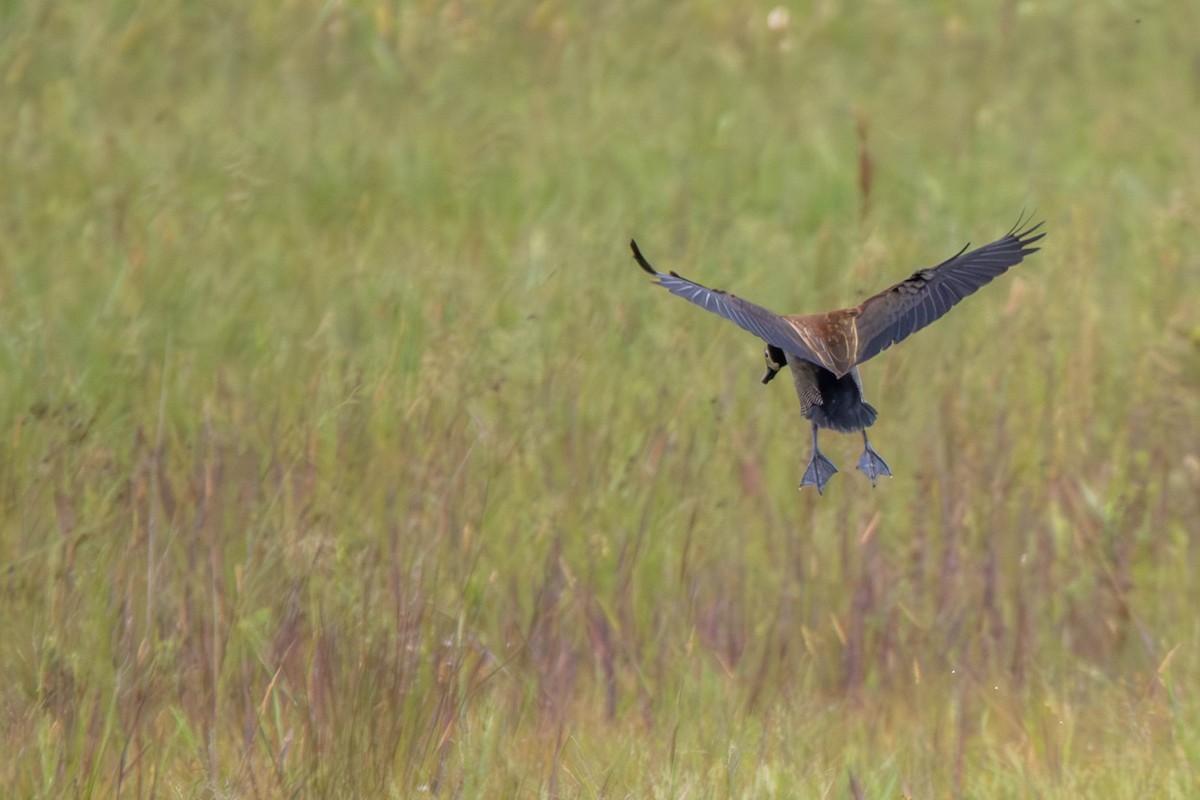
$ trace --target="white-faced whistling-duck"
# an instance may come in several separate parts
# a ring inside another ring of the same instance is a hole
[[[870,445],[865,429],[874,423],[878,411],[864,399],[857,366],[943,316],[953,306],[1037,250],[1031,246],[1045,235],[1038,232],[1042,224],[1025,226],[1021,220],[1003,238],[969,252],[965,249],[935,267],[919,270],[910,277],[850,308],[809,315],[780,315],[721,290],[712,290],[672,272],[663,274],[654,269],[631,239],[631,248],[637,263],[668,291],[733,322],[766,342],[765,356],[767,371],[761,382],[768,383],[785,365],[790,365],[803,416],[812,422],[812,455],[799,487],[814,485],[821,494],[827,481],[838,469],[818,448],[818,428],[827,428],[842,432],[863,431],[865,449],[857,466],[874,484],[879,476],[892,476],[889,467]]]

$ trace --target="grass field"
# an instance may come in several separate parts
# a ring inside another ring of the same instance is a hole
[[[0,3],[0,491],[0,794],[6,797],[1190,798],[1200,791],[1200,46],[1200,8],[1191,3],[804,2],[768,26],[769,4],[398,2],[28,2]],[[655,264],[790,313],[846,306],[926,265],[1004,234],[1024,209],[1047,222],[1043,250],[930,328],[865,366],[866,393],[881,412],[871,439],[896,474],[875,489],[853,467],[861,440],[827,432],[822,448],[842,469],[823,495],[796,489],[810,447],[789,378],[763,387],[760,342],[652,286],[628,255],[632,235]]]

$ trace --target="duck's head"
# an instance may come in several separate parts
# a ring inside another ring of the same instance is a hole
[[[786,357],[783,351],[774,345],[768,344],[764,351],[764,357],[767,367],[767,371],[762,380],[763,385],[769,383],[787,363]]]

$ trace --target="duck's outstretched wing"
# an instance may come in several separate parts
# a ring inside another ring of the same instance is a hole
[[[655,279],[656,283],[675,295],[729,320],[768,343],[789,353],[821,365],[821,360],[801,337],[793,325],[782,317],[763,307],[742,299],[725,291],[711,289],[682,277],[675,272],[663,273],[658,271],[644,258],[635,240],[631,240],[630,244],[633,255],[638,264]]]
[[[1003,238],[969,252],[965,248],[956,255],[934,267],[918,271],[907,279],[868,299],[858,306],[854,323],[857,330],[857,363],[864,362],[943,316],[953,306],[1037,250],[1031,246],[1046,234],[1037,232],[1043,223],[1021,228],[1024,221],[1019,221]]]

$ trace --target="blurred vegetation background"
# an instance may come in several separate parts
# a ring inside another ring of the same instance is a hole
[[[1184,2],[751,3],[237,2],[27,2],[0,3],[0,592],[6,621],[0,649],[0,786],[7,797],[1191,797],[1200,763],[1200,234],[1200,7]],[[871,437],[897,476],[874,489],[852,468],[859,440],[827,434],[824,449],[843,469],[823,496],[796,490],[809,442],[788,380],[761,387],[761,344],[734,327],[651,288],[627,252],[634,234],[653,263],[788,313],[841,307],[1009,229],[1023,209],[1047,221],[1042,251],[945,318],[863,369],[868,395],[881,412]]]

